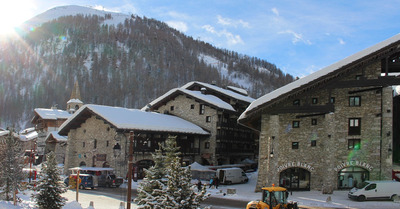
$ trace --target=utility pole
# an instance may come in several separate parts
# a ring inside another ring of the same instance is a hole
[[[129,153],[128,170],[128,183],[127,200],[127,209],[131,209],[131,201],[132,195],[131,190],[132,178],[133,160],[133,152],[134,136],[134,132],[132,131],[130,131],[130,135],[129,140],[130,140],[129,149]]]

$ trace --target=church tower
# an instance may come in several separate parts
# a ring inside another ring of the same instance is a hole
[[[67,111],[72,114],[73,113],[80,108],[83,104],[83,102],[81,100],[80,91],[78,81],[76,81],[74,85],[73,91],[72,91],[70,99],[67,103]]]

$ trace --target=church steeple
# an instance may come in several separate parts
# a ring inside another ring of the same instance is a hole
[[[83,102],[81,100],[80,91],[78,81],[76,81],[74,85],[74,87],[72,91],[70,99],[67,103],[67,110],[69,113],[73,113],[80,108],[83,104]]]
[[[71,94],[70,100],[71,99],[76,99],[81,100],[80,91],[78,81],[76,81],[74,85],[74,88]]]

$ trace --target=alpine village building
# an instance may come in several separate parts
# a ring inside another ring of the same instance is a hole
[[[348,189],[367,180],[391,180],[393,147],[393,94],[392,85],[400,85],[400,78],[392,74],[400,72],[400,34],[359,52],[303,78],[297,80],[261,97],[252,103],[237,121],[260,132],[259,162],[259,170],[256,191],[260,191],[262,187],[274,184],[283,186],[292,190],[320,190],[324,193],[331,193],[336,189]]]
[[[256,136],[253,130],[238,124],[237,120],[240,115],[249,105],[254,99],[248,96],[246,91],[240,88],[229,86],[225,89],[212,84],[195,81],[188,83],[180,88],[176,88],[169,91],[147,105],[144,109],[177,116],[195,124],[210,132],[210,137],[206,138],[200,142],[200,155],[195,157],[195,161],[203,165],[213,165],[238,164],[247,159],[254,160],[257,158],[257,147]]]
[[[57,162],[62,164],[64,163],[66,144],[67,139],[63,136],[59,136],[57,132],[59,127],[78,109],[84,104],[81,100],[80,91],[78,82],[75,82],[74,87],[72,91],[70,99],[67,103],[67,108],[65,110],[58,109],[56,105],[53,105],[50,109],[46,108],[34,108],[34,116],[30,122],[35,126],[35,129],[38,135],[36,148],[38,159],[38,163],[40,163],[45,155],[46,154],[52,151],[55,152]]]
[[[117,175],[125,176],[127,171],[130,137],[131,130],[134,134],[133,156],[135,164],[133,171],[137,178],[144,177],[143,169],[153,165],[152,155],[157,148],[170,136],[176,137],[177,144],[180,148],[182,161],[186,166],[194,162],[211,165],[216,165],[220,163],[238,163],[247,158],[253,160],[257,151],[252,129],[237,125],[237,118],[254,99],[235,92],[245,90],[234,87],[229,87],[234,90],[223,89],[216,86],[198,82],[191,82],[178,89],[173,89],[155,100],[141,110],[90,104],[85,105],[80,108],[60,126],[58,133],[62,136],[67,136],[68,140],[66,151],[64,171],[68,173],[68,169],[79,166],[100,167],[113,167]],[[216,96],[205,94],[204,87],[208,87],[210,93],[219,94],[222,99]],[[228,147],[218,146],[222,143],[229,143]],[[217,130],[225,130],[224,134],[231,137],[221,137],[223,132]],[[203,87],[203,94],[199,91]]]

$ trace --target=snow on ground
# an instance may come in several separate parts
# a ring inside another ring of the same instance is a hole
[[[335,208],[367,209],[385,208],[386,209],[400,209],[400,203],[396,203],[392,201],[371,201],[359,202],[348,199],[347,195],[348,191],[334,191],[333,194],[323,194],[319,191],[297,191],[288,196],[290,201],[297,201],[300,206]],[[208,188],[209,181],[202,181],[203,184],[207,185],[207,191],[214,197],[227,199],[244,200],[242,201],[261,200],[261,193],[255,193],[254,191],[258,176],[256,171],[255,173],[248,173],[249,182],[245,184],[221,185],[217,188]],[[93,201],[95,209],[119,209],[121,200],[101,195],[93,195],[89,193],[79,193],[79,203],[75,201],[76,197],[76,193],[72,190],[68,190],[63,196],[69,200],[63,209],[93,209],[89,206],[91,201]],[[11,202],[0,201],[0,209],[35,209],[34,204],[30,199],[30,194],[25,192],[18,195],[23,201],[16,206],[13,206]],[[236,189],[236,194],[232,195],[227,195],[227,189]],[[132,182],[132,188],[136,189],[138,185],[138,182]],[[195,178],[192,182],[194,185],[197,181]],[[120,186],[126,188],[126,183]],[[133,203],[131,208],[137,208]],[[328,200],[330,196],[331,201],[329,203]]]

